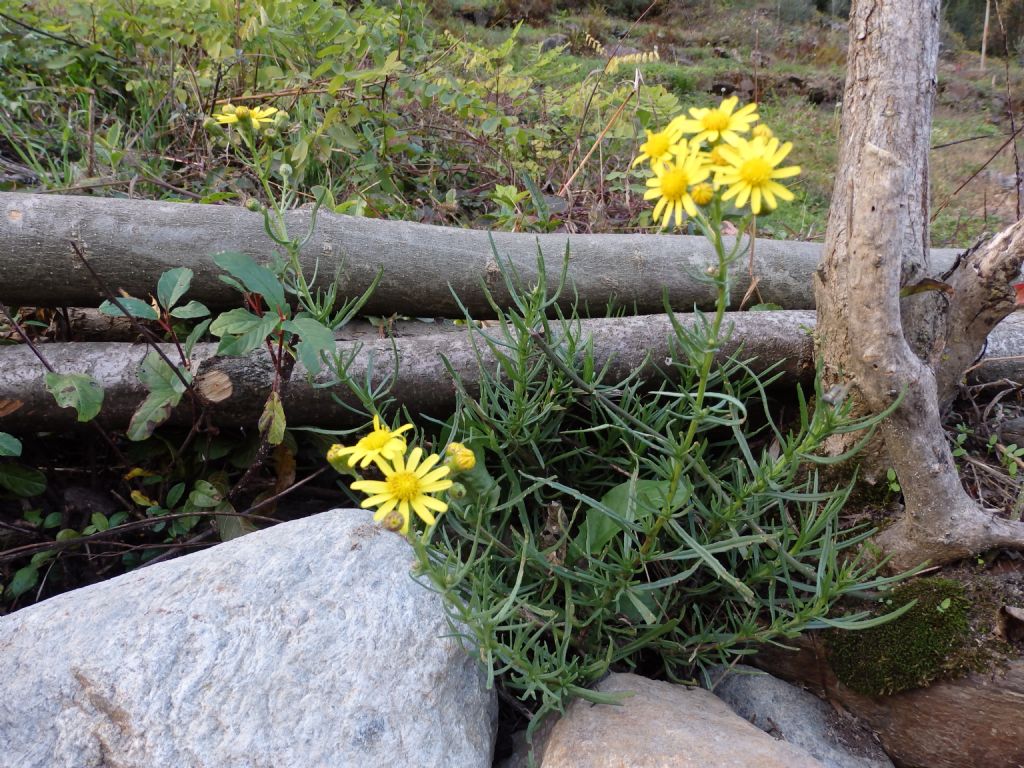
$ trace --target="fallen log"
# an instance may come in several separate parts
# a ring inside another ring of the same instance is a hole
[[[337,343],[338,354],[354,356],[347,373],[356,380],[379,383],[395,375],[394,397],[412,412],[446,416],[455,406],[456,387],[441,357],[445,357],[472,393],[480,376],[475,351],[465,328],[449,324],[407,322],[396,324],[397,338],[381,339],[373,326],[345,326]],[[731,336],[718,353],[721,360],[742,348],[741,358],[754,360],[750,367],[759,372],[778,362],[786,380],[808,382],[814,375],[813,330],[815,313],[806,311],[728,313],[726,322],[734,324]],[[123,428],[147,393],[135,374],[149,348],[143,344],[77,342],[39,346],[49,363],[60,373],[85,373],[96,379],[107,394],[98,421],[113,428]],[[245,357],[216,357],[216,344],[198,344],[191,360],[199,390],[209,395],[212,421],[220,427],[255,425],[270,390],[274,367],[263,349]],[[75,425],[74,411],[59,408],[44,386],[45,369],[27,346],[0,349],[0,430],[15,432],[65,429]],[[580,321],[582,333],[593,337],[597,366],[609,363],[608,381],[620,380],[638,368],[646,376],[669,355],[673,332],[667,315],[656,315]],[[349,407],[358,403],[345,387],[323,388],[329,378],[325,371],[311,379],[299,364],[282,397],[289,424],[334,427],[353,425],[361,420]],[[1024,350],[1024,318],[1014,317],[994,329],[993,338],[1004,345]],[[187,424],[193,411],[184,402],[172,413],[172,423]],[[477,345],[485,365],[491,366],[495,359],[477,337]],[[984,364],[973,373],[984,380],[991,380]],[[996,371],[998,379],[1010,370],[1002,360]],[[676,315],[683,324],[694,323],[694,315]],[[175,360],[174,347],[165,344],[166,353]],[[482,330],[495,336],[500,330],[491,326]],[[1024,368],[1018,359],[1017,378]]]
[[[568,247],[568,289],[562,296],[567,307],[577,295],[581,305],[602,316],[610,298],[637,314],[661,312],[665,290],[673,307],[683,311],[713,306],[715,289],[700,278],[713,257],[704,237],[649,235],[530,234],[480,231],[319,213],[314,233],[301,253],[306,275],[316,274],[318,287],[337,282],[340,296],[361,296],[381,269],[384,277],[365,309],[370,314],[461,317],[453,291],[476,318],[493,316],[481,287],[486,284],[500,304],[507,305],[510,298],[493,252],[513,267],[526,287],[537,281],[538,251],[550,276],[558,276]],[[240,296],[221,281],[211,256],[222,251],[241,251],[265,263],[274,249],[263,228],[263,216],[240,207],[90,197],[0,193],[0,300],[10,306],[95,306],[106,297],[72,251],[71,242],[77,243],[110,288],[143,298],[153,292],[162,271],[185,265],[196,273],[189,296],[215,307],[238,306]],[[811,275],[820,258],[821,244],[788,241],[757,240],[753,267],[760,300],[793,310],[814,308]],[[747,260],[735,266],[731,307],[736,308],[750,285]],[[288,230],[295,236],[304,234],[312,212],[298,209],[287,214]],[[937,249],[931,252],[936,275],[946,271],[954,262],[957,250]]]

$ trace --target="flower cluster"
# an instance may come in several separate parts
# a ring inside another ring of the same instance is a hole
[[[646,200],[657,200],[653,214],[654,221],[665,227],[674,219],[676,226],[681,226],[683,213],[696,218],[699,206],[709,205],[715,198],[716,192],[723,188],[722,201],[734,200],[736,208],[749,207],[753,215],[776,208],[779,199],[792,200],[794,194],[777,181],[800,174],[799,166],[779,167],[792,149],[792,143],[781,144],[766,125],[758,124],[757,104],[749,104],[737,109],[738,98],[732,97],[723,100],[717,108],[690,108],[689,114],[676,117],[660,132],[647,131],[647,137],[633,166],[647,161],[654,176],[647,180]]]
[[[403,432],[413,429],[413,424],[406,424],[393,431],[381,423],[377,415],[373,417],[373,430],[353,446],[331,445],[326,459],[338,472],[349,472],[355,468],[366,469],[373,463],[384,479],[360,479],[350,484],[351,489],[368,495],[360,505],[364,508],[377,508],[373,519],[391,530],[407,534],[410,526],[410,512],[414,512],[427,525],[435,524],[437,515],[446,512],[449,504],[435,495],[453,489],[453,482],[448,475],[472,470],[477,462],[473,451],[460,443],[451,443],[446,450],[447,459],[439,467],[442,457],[437,454],[427,454],[418,446],[409,451]]]

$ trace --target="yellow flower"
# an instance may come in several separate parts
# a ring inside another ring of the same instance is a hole
[[[422,448],[416,447],[410,453],[407,461],[401,454],[395,457],[393,466],[380,461],[379,466],[385,477],[384,481],[376,480],[360,480],[351,484],[352,490],[365,492],[369,496],[361,504],[362,508],[378,507],[374,517],[375,521],[387,520],[390,528],[395,522],[390,516],[396,509],[402,520],[401,532],[407,533],[410,507],[428,526],[435,523],[433,512],[444,513],[449,505],[429,494],[449,489],[453,482],[445,477],[450,473],[450,467],[444,466],[433,469],[440,460],[440,455],[430,453],[421,462]]]
[[[774,136],[773,132],[766,124],[762,123],[753,127],[752,132],[752,137],[757,138],[762,138],[766,140],[770,139]]]
[[[734,96],[723,100],[718,108],[693,108],[689,110],[691,119],[681,115],[671,122],[668,129],[676,128],[687,134],[696,134],[690,141],[698,143],[705,140],[712,143],[722,140],[729,144],[737,144],[742,138],[737,134],[747,132],[752,124],[758,120],[757,103],[748,104],[734,112],[739,98]]]
[[[214,116],[218,123],[223,124],[239,123],[246,120],[250,121],[252,127],[258,131],[262,123],[269,123],[273,115],[279,111],[274,107],[257,107],[251,108],[226,104],[221,113]]]
[[[652,168],[669,162],[674,151],[681,142],[686,145],[682,138],[683,131],[677,126],[670,125],[665,130],[656,133],[646,130],[647,141],[640,146],[640,153],[633,162],[631,168],[646,160],[650,160]]]
[[[472,470],[476,464],[476,457],[473,451],[461,443],[453,442],[447,446],[446,451],[448,458],[447,463],[453,470],[463,472]]]
[[[730,164],[727,168],[719,172],[718,180],[728,187],[722,199],[736,198],[736,206],[741,208],[750,202],[751,210],[755,215],[761,213],[762,201],[769,211],[777,206],[776,197],[789,201],[793,199],[793,193],[774,180],[795,176],[801,172],[800,166],[777,167],[792,150],[791,142],[780,145],[778,138],[765,139],[757,138],[750,141],[744,141],[735,147],[723,147],[722,152]]]
[[[404,454],[406,449],[406,441],[400,434],[413,428],[413,424],[406,424],[394,431],[385,426],[381,426],[378,415],[374,415],[373,420],[374,429],[370,434],[360,439],[355,446],[346,447],[339,444],[332,445],[327,454],[327,461],[337,469],[344,456],[348,456],[348,467],[356,467],[356,462],[361,460],[360,467],[365,469],[373,460],[383,470],[385,461],[391,461]]]
[[[683,209],[691,216],[696,216],[697,210],[688,188],[703,181],[710,175],[710,170],[696,153],[678,158],[676,162],[653,168],[657,176],[647,180],[647,186],[651,187],[644,195],[645,200],[659,198],[653,213],[653,219],[656,224],[661,220],[661,228],[667,226],[674,212],[676,226],[681,226]]]
[[[705,182],[697,185],[691,190],[691,196],[694,202],[700,206],[704,206],[710,203],[714,196],[714,189],[711,184]]]

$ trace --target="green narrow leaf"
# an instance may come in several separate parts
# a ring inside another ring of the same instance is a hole
[[[188,336],[184,345],[184,351],[186,356],[190,358],[195,345],[206,332],[212,321],[208,319],[196,326]]]
[[[20,456],[22,451],[22,445],[21,441],[8,433],[4,432],[0,432],[0,456]]]
[[[0,486],[20,497],[27,498],[38,496],[44,492],[47,484],[45,475],[37,469],[14,463],[0,464]]]
[[[129,316],[151,320],[156,320],[159,316],[150,304],[140,299],[129,297],[120,297],[118,300],[119,304],[127,311]],[[100,312],[109,316],[118,317],[124,316],[124,314],[118,306],[109,301],[104,301],[99,308]]]
[[[61,408],[70,407],[76,409],[78,422],[87,422],[94,418],[100,411],[104,397],[104,391],[92,377],[85,374],[69,374],[47,373],[45,377],[45,385],[47,389]]]
[[[262,415],[259,420],[258,427],[261,434],[265,434],[269,444],[278,445],[283,441],[286,427],[286,421],[279,393],[273,391],[266,402]]]
[[[194,274],[192,270],[186,267],[179,267],[165,271],[159,279],[157,289],[157,297],[160,304],[165,310],[170,310],[188,289]]]
[[[237,279],[244,285],[247,291],[261,295],[272,310],[284,313],[285,309],[285,297],[284,288],[278,277],[269,269],[256,263],[250,256],[237,252],[226,252],[214,255],[214,262],[220,267]]]

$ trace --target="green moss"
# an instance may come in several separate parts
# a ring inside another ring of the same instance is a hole
[[[899,618],[874,628],[861,631],[831,631],[827,634],[830,662],[839,680],[854,691],[873,696],[888,695],[909,689],[924,686],[941,677],[956,677],[977,667],[982,660],[977,656],[975,644],[971,643],[970,601],[961,582],[951,579],[927,578],[919,579],[894,589],[886,599],[879,613],[891,611],[917,599],[917,604]]]

